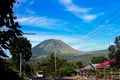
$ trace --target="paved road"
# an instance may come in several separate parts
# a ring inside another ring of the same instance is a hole
[[[30,79],[31,80],[74,80],[76,79],[71,79],[59,78],[37,78],[30,74],[26,74]]]

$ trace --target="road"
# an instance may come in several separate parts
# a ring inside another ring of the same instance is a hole
[[[30,80],[74,80],[76,79],[71,79],[59,78],[37,78],[30,74],[26,74],[28,78],[29,76]]]

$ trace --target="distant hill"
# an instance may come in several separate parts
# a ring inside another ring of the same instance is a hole
[[[71,61],[75,61],[80,60],[85,64],[90,63],[90,58],[99,56],[103,56],[107,58],[108,58],[108,55],[109,51],[107,50],[98,50],[94,51],[84,52],[84,54],[75,55],[74,58],[72,57]]]
[[[55,39],[47,39],[49,40],[45,40],[40,43],[34,47],[32,49],[33,57],[32,55],[32,60],[42,60],[47,58],[47,56],[48,56],[52,53],[56,53],[57,57],[60,57],[65,59],[69,61],[75,61],[80,60],[85,63],[89,63],[91,57],[96,56],[103,56],[108,57],[108,50],[102,50],[87,52],[77,51],[79,50],[74,49],[63,42],[63,41]]]

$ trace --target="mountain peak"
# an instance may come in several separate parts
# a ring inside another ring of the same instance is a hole
[[[75,54],[80,52],[76,50],[64,43],[63,41],[55,39],[48,39],[46,40],[45,40],[40,43],[34,47],[32,49],[33,55],[36,54],[49,54],[53,53],[64,54]]]

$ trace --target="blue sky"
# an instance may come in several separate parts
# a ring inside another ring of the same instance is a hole
[[[120,14],[120,0],[17,0],[17,4],[15,4],[15,6],[14,11],[16,16],[18,17],[17,20],[22,27],[21,29],[22,29],[24,33],[35,33],[35,35],[23,35],[29,39],[33,47],[42,41],[48,39],[58,39],[63,41],[72,47],[78,50],[83,51],[100,50],[109,48],[108,47],[110,43],[111,45],[114,41],[115,37],[120,35]]]

